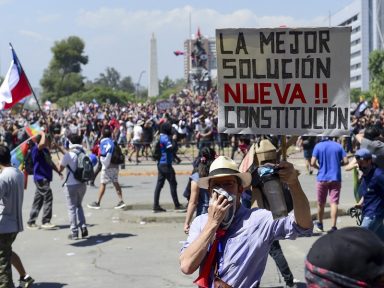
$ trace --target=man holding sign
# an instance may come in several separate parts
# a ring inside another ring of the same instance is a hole
[[[219,114],[218,129],[220,133],[241,134],[261,134],[288,135],[319,134],[337,136],[349,133],[349,75],[350,27],[337,27],[335,28],[217,29],[216,34],[218,69]],[[249,210],[240,206],[240,194],[251,182],[248,173],[239,173],[236,164],[221,156],[212,163],[208,177],[200,179],[198,186],[208,188],[211,196],[211,204],[207,214],[201,215],[195,219],[191,226],[189,237],[182,250],[180,258],[181,270],[188,275],[200,268],[200,275],[195,283],[201,287],[259,287],[261,278],[265,268],[267,255],[272,242],[279,239],[292,238],[300,234],[312,234],[312,225],[308,201],[301,187],[292,164],[283,162],[278,165],[280,179],[287,184],[291,191],[295,215],[273,220],[271,213],[263,209]]]

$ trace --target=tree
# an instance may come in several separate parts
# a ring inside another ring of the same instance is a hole
[[[368,66],[370,73],[371,78],[370,85],[370,89],[372,94],[377,96],[379,98],[380,102],[382,102],[384,98],[384,51],[380,50],[375,50],[370,53],[369,60],[369,66]]]
[[[109,67],[106,68],[106,73],[100,73],[100,77],[95,80],[95,84],[110,88],[115,90],[119,89],[120,83],[120,74],[116,69]]]
[[[169,76],[165,76],[165,78],[161,81],[160,79],[159,84],[159,95],[163,94],[164,91],[169,90],[169,89],[174,87],[175,86],[175,82],[171,79],[170,80]]]
[[[42,99],[45,100],[49,99],[50,101],[54,102],[63,97],[67,97],[74,93],[82,90],[84,86],[84,78],[81,73],[81,65],[86,65],[88,62],[88,56],[83,54],[85,45],[82,39],[76,36],[71,36],[66,39],[60,41],[56,41],[54,45],[51,49],[53,56],[47,69],[44,70],[43,77],[40,82],[43,89],[42,92]]]
[[[129,76],[127,76],[122,79],[120,83],[120,89],[126,92],[131,93],[135,93],[135,88],[136,90],[135,84],[133,82],[132,78]]]

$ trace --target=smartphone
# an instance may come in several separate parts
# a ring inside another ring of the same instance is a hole
[[[227,198],[227,201],[232,202],[233,202],[233,197],[226,191],[222,188],[220,187],[214,187],[213,190],[213,192],[218,193],[216,194],[222,195]]]

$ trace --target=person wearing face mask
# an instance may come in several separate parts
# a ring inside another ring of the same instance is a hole
[[[374,157],[368,149],[362,148],[355,152],[355,158],[359,168],[362,172],[361,182],[359,188],[359,194],[361,197],[360,201],[356,206],[362,208],[362,218],[363,220],[361,226],[376,233],[383,242],[384,240],[384,169],[377,167],[373,162]]]
[[[244,189],[250,186],[252,177],[249,172],[240,173],[235,162],[227,156],[220,156],[211,164],[208,176],[200,178],[198,182],[199,187],[208,189],[210,196],[210,205],[207,214],[203,214],[195,218],[190,227],[188,238],[184,244],[179,258],[181,271],[185,274],[191,274],[200,268],[200,274],[194,283],[200,287],[234,287],[241,288],[258,287],[266,266],[268,254],[273,241],[281,239],[294,239],[300,235],[308,236],[312,234],[312,222],[308,200],[302,189],[296,172],[291,163],[285,162],[278,164],[279,169],[278,173],[281,181],[287,184],[290,189],[293,201],[294,213],[287,216],[274,220],[271,212],[267,210],[258,208],[248,209],[241,205],[240,198]]]

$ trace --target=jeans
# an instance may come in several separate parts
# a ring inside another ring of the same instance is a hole
[[[158,177],[154,195],[154,208],[159,207],[159,201],[161,189],[163,188],[166,179],[168,181],[170,186],[171,194],[175,207],[181,206],[180,205],[177,193],[177,183],[174,169],[173,169],[172,165],[168,164],[158,164]]]
[[[289,284],[293,284],[294,277],[290,269],[282,250],[278,240],[275,240],[272,244],[270,249],[269,254],[274,260],[286,283]]]
[[[64,191],[67,201],[68,215],[70,223],[70,229],[72,234],[77,235],[78,233],[78,228],[86,227],[86,223],[83,209],[82,205],[82,201],[84,197],[86,190],[86,183],[64,186]]]
[[[0,234],[0,288],[9,288],[14,287],[13,281],[12,278],[11,257],[12,253],[12,245],[17,235],[17,232],[13,232],[15,233],[10,233]]]
[[[35,181],[36,189],[29,220],[27,224],[35,224],[36,220],[41,209],[43,206],[43,210],[42,223],[44,224],[50,222],[52,217],[52,212],[53,198],[52,191],[50,187],[50,183],[48,180],[44,179],[45,180]]]
[[[378,217],[374,216],[370,217],[364,216],[363,219],[361,226],[373,232],[383,241],[384,241],[384,218],[382,217]]]

